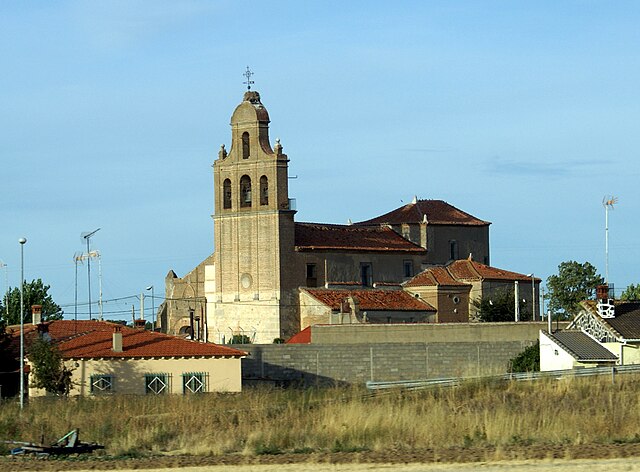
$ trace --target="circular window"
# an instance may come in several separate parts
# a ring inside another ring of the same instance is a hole
[[[460,298],[458,296],[454,296],[452,300],[454,304],[458,304],[460,302]]]
[[[247,289],[251,287],[252,283],[252,278],[250,274],[246,273],[243,273],[240,280],[243,289]]]

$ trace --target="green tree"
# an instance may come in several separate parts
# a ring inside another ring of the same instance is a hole
[[[40,278],[31,282],[24,282],[24,321],[30,320],[31,305],[42,305],[42,321],[46,321],[62,319],[63,313],[59,305],[54,302],[51,296],[48,292],[50,286],[43,283]],[[20,323],[20,287],[10,289],[6,297],[0,301],[0,320],[8,325],[15,325]],[[7,304],[8,306],[8,317],[7,314]]]
[[[42,336],[38,336],[30,345],[28,351],[27,356],[32,366],[31,374],[32,386],[36,388],[40,388],[44,389],[48,392],[58,395],[68,395],[72,385],[72,370],[65,365],[62,356],[54,343]]]
[[[528,347],[515,357],[510,360],[510,372],[525,372],[540,371],[540,350],[539,341],[536,341],[536,343]]]
[[[477,309],[477,316],[480,322],[508,322],[515,321],[515,298],[513,290],[505,289],[497,290],[479,299],[472,301],[473,306]],[[520,315],[520,321],[526,321],[531,319],[530,313],[525,312],[521,306]]]
[[[640,284],[636,285],[630,284],[623,292],[620,297],[622,300],[633,301],[640,301]]]
[[[574,261],[564,261],[558,267],[558,274],[549,276],[546,284],[549,293],[545,296],[549,301],[549,308],[553,313],[557,313],[562,318],[566,319],[571,318],[577,314],[579,310],[579,302],[592,298],[596,287],[604,282],[603,278],[598,274],[596,268],[588,262],[581,263]]]
[[[232,338],[230,343],[233,344],[251,344],[251,340],[250,340],[249,336],[242,334],[234,334]]]

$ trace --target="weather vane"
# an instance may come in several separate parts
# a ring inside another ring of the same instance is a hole
[[[244,76],[248,79],[246,80],[248,81],[242,82],[247,85],[247,90],[251,90],[251,85],[255,82],[251,80],[251,76],[255,74],[250,70],[249,66],[247,66],[245,73],[242,75]]]

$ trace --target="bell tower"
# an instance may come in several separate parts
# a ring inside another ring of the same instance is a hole
[[[247,335],[253,343],[271,343],[275,338],[286,337],[298,331],[296,310],[292,310],[291,292],[283,267],[294,255],[294,210],[290,209],[288,193],[288,159],[278,140],[272,150],[269,138],[269,115],[262,103],[258,92],[249,90],[244,95],[243,100],[236,108],[231,118],[231,146],[229,151],[222,145],[213,166],[214,180],[214,243],[215,289],[208,296],[208,313],[209,339],[216,342],[228,341],[233,335]]]

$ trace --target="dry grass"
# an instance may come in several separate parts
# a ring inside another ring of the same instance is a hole
[[[288,452],[435,449],[460,446],[495,446],[497,450],[508,445],[640,442],[640,377],[617,377],[615,385],[608,379],[578,379],[532,383],[505,382],[492,384],[470,383],[458,388],[412,392],[394,392],[372,397],[358,389],[321,389],[313,390],[247,389],[240,395],[211,394],[194,396],[124,397],[69,399],[32,399],[22,415],[14,401],[0,404],[0,439],[39,439],[42,433],[49,442],[74,427],[80,427],[84,440],[105,444],[109,455],[136,455],[152,453],[179,453],[202,454],[242,453],[249,455]]]

